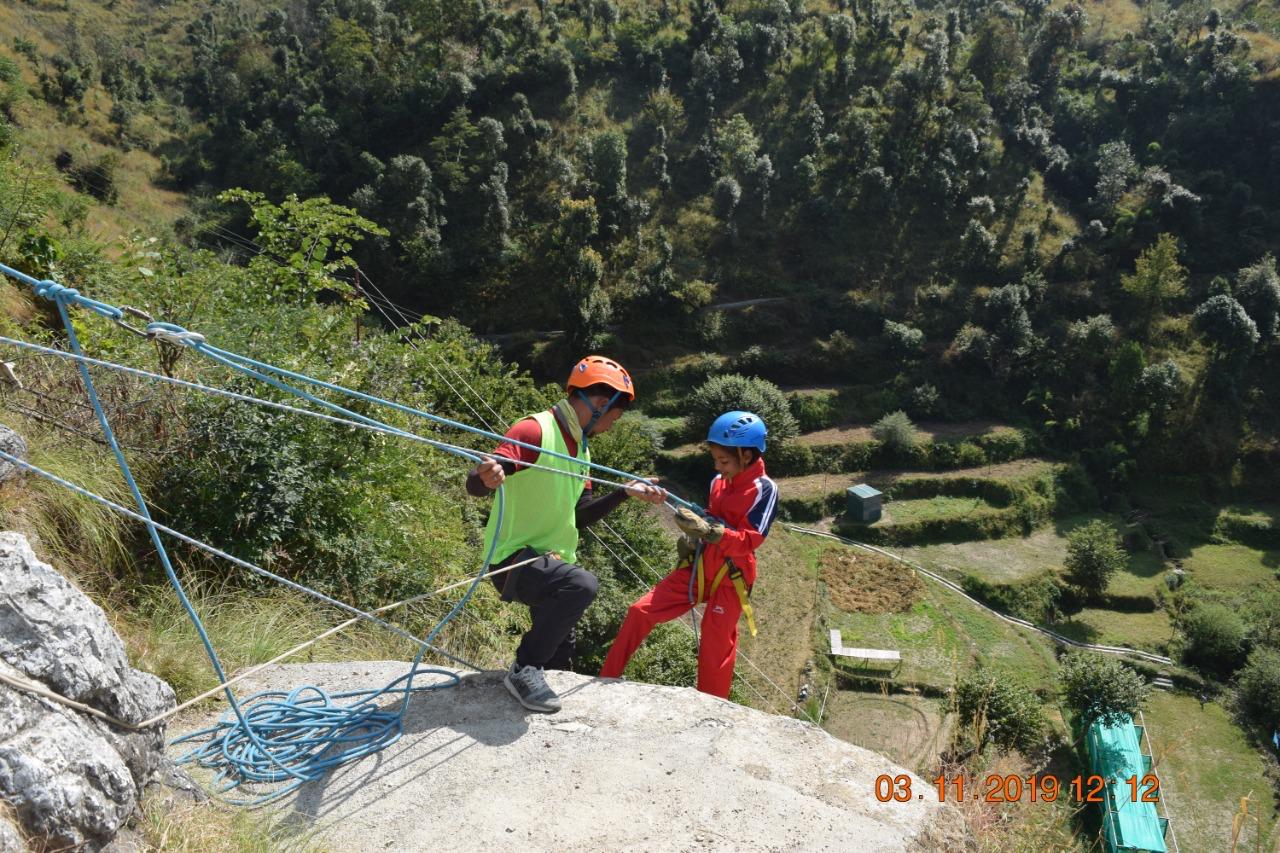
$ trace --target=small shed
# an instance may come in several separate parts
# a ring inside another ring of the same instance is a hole
[[[882,513],[882,493],[874,488],[864,483],[851,487],[847,489],[847,509],[849,518],[854,521],[867,524],[880,520]]]

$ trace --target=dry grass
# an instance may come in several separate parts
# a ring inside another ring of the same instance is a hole
[[[881,754],[898,764],[920,774],[936,770],[939,754],[946,745],[950,736],[951,717],[944,714],[942,705],[938,700],[909,695],[889,694],[887,689],[879,693],[850,690],[833,690],[828,699],[824,728],[838,738]]]
[[[847,551],[828,551],[821,559],[820,575],[834,604],[844,611],[874,614],[905,612],[924,596],[924,586],[915,572],[894,561],[876,554]]]
[[[143,817],[138,828],[147,850],[168,853],[279,853],[284,850],[293,853],[321,853],[328,848],[314,840],[307,831],[288,818],[269,812],[256,812],[224,806],[215,802],[176,804],[168,796],[154,795],[144,801],[142,808]]]

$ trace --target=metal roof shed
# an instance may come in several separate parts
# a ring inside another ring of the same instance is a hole
[[[849,519],[860,523],[869,524],[879,520],[882,513],[882,493],[874,488],[864,483],[848,488],[846,492],[847,500],[847,510]]]

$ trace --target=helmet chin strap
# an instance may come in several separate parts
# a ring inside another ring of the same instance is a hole
[[[616,391],[610,399],[601,408],[596,408],[587,394],[582,389],[576,389],[576,394],[591,409],[591,417],[582,430],[582,437],[584,448],[587,444],[589,435],[593,427],[610,409],[621,395],[622,391]]]

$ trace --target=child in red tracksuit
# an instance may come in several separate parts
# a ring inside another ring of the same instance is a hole
[[[601,677],[620,677],[631,656],[656,624],[679,618],[697,604],[706,602],[698,658],[697,690],[728,698],[736,659],[739,616],[746,610],[750,632],[755,635],[754,617],[749,604],[749,593],[756,576],[755,552],[767,536],[776,512],[778,489],[765,472],[763,454],[767,432],[762,421],[751,412],[728,412],[714,422],[707,439],[717,473],[711,484],[707,511],[711,519],[703,519],[686,509],[677,513],[676,522],[685,534],[679,545],[681,564],[631,607],[602,667]]]

